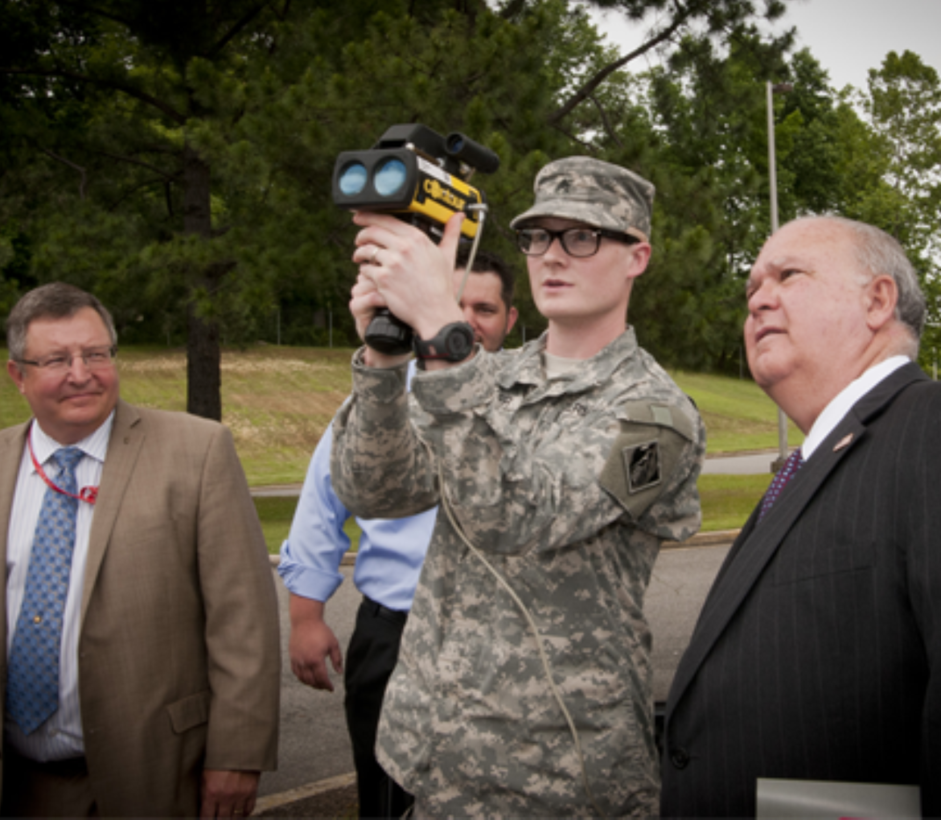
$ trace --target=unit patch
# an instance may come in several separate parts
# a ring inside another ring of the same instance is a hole
[[[627,488],[629,493],[633,494],[660,484],[662,479],[659,443],[655,440],[622,449],[627,479]]]

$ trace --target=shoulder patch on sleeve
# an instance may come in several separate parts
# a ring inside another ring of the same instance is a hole
[[[600,476],[600,485],[619,502],[636,520],[654,503],[680,463],[687,444],[693,440],[693,426],[688,417],[675,407],[649,402],[630,402],[623,405],[618,413],[620,430]]]

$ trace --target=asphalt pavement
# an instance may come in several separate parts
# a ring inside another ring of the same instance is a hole
[[[345,725],[342,675],[333,675],[335,691],[331,693],[314,690],[298,682],[291,671],[288,654],[289,623],[287,609],[287,594],[279,577],[275,574],[281,610],[283,660],[282,679],[281,731],[278,772],[264,774],[260,783],[258,813],[298,816],[289,809],[326,796],[349,795],[354,781],[352,755]],[[678,661],[687,644],[700,608],[730,544],[727,538],[724,544],[675,548],[663,551],[655,565],[645,604],[654,637],[653,656],[655,700],[665,700]],[[352,583],[352,567],[343,567],[344,582],[327,605],[327,619],[344,650],[348,643],[360,598]]]
[[[273,569],[280,607],[282,655],[280,735],[278,771],[263,774],[258,795],[277,794],[313,783],[353,772],[354,766],[343,706],[344,690],[342,675],[332,674],[335,692],[316,690],[299,682],[291,671],[288,647],[290,624],[288,609],[288,594],[280,578]],[[354,587],[352,579],[353,566],[341,567],[345,580],[327,604],[326,619],[333,630],[344,653],[351,637],[361,596]]]

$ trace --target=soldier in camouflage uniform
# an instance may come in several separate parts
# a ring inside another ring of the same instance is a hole
[[[384,708],[376,746],[380,762],[416,799],[416,815],[656,815],[659,784],[652,709],[651,635],[643,612],[644,595],[661,542],[689,538],[701,523],[696,482],[704,451],[704,429],[693,404],[637,342],[625,319],[631,286],[647,265],[653,186],[628,170],[586,157],[554,161],[536,176],[536,204],[512,223],[528,261],[534,300],[548,320],[548,332],[520,350],[493,354],[477,349],[461,362],[425,357],[407,395],[404,361],[364,347],[354,358],[354,394],[336,418],[332,470],[337,494],[362,516],[405,516],[442,503]],[[361,332],[376,307],[386,305],[426,340],[462,316],[448,293],[460,216],[449,221],[439,247],[414,228],[385,215],[360,213],[355,261],[362,265],[350,305]]]

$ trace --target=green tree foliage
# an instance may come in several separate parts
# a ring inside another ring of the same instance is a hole
[[[941,245],[938,228],[938,213],[941,208],[941,84],[937,71],[911,51],[889,52],[878,69],[870,69],[867,89],[862,100],[872,135],[859,164],[877,165],[881,171],[879,183],[857,193],[855,205],[860,218],[878,225],[898,239],[917,268],[928,296],[929,324],[922,342],[923,363],[928,364],[941,341],[939,306],[941,290],[938,273]]]
[[[937,250],[937,246],[931,247],[941,191],[941,86],[936,70],[925,64],[917,54],[907,51],[900,55],[890,51],[880,68],[869,72],[868,93],[863,100],[871,127],[881,141],[887,161],[884,180],[910,207],[897,209],[888,226],[897,237],[905,239],[928,251]]]
[[[658,68],[647,75],[649,106],[656,143],[650,177],[658,184],[657,225],[662,225],[647,283],[640,282],[632,300],[633,316],[646,345],[662,359],[689,369],[738,371],[741,358],[741,328],[744,317],[744,277],[769,231],[768,155],[765,79],[773,71],[786,77],[791,70],[782,53],[787,43],[763,41],[752,32],[742,32],[724,59],[702,44],[690,41],[674,60],[672,69]],[[796,209],[793,174],[786,162],[805,123],[796,103],[788,113],[781,98],[775,96],[779,183],[785,214]],[[811,58],[798,56],[794,63]]]
[[[329,199],[334,159],[341,150],[369,148],[395,122],[420,122],[444,134],[459,130],[495,149],[502,158],[501,171],[490,177],[476,176],[472,182],[486,191],[491,211],[485,234],[487,243],[510,255],[506,224],[528,196],[534,171],[548,156],[566,150],[562,137],[540,125],[553,103],[553,74],[538,54],[560,35],[569,36],[564,3],[550,2],[513,21],[491,13],[472,16],[445,8],[433,22],[380,10],[359,27],[359,40],[344,39],[326,19],[313,18],[304,29],[295,31],[291,51],[329,55],[329,41],[346,43],[336,54],[311,62],[296,60],[302,71],[270,79],[271,93],[239,124],[238,137],[257,165],[256,197],[226,196],[235,245],[251,242],[250,233],[265,231],[267,252],[257,268],[256,282],[268,272],[267,289],[290,306],[292,314],[307,315],[332,310],[350,342],[356,338],[345,307],[355,270],[350,261],[354,231],[349,214],[333,207]],[[289,321],[291,340],[310,331],[310,321]],[[285,46],[284,63],[295,63]],[[268,69],[273,73],[283,65],[277,62]]]
[[[781,222],[808,214],[838,213],[878,225],[899,238],[923,278],[934,326],[938,324],[937,237],[936,217],[939,204],[939,91],[937,74],[914,54],[888,55],[880,70],[871,72],[867,94],[855,97],[851,88],[839,94],[831,88],[825,71],[806,49],[787,58],[775,45],[753,36],[739,36],[725,58],[718,59],[698,41],[677,52],[670,66],[647,74],[651,128],[655,142],[651,175],[660,189],[658,211],[661,242],[647,278],[666,284],[665,292],[640,284],[632,300],[632,316],[649,348],[663,359],[690,368],[734,371],[738,366],[745,306],[741,291],[749,268],[770,230],[766,109],[766,81],[787,81],[791,90],[773,97],[777,155],[778,194]],[[922,350],[937,346],[937,327],[928,328]],[[670,320],[684,330],[678,342]]]
[[[421,121],[443,132],[462,130],[500,153],[501,172],[480,181],[492,205],[488,242],[509,253],[508,219],[527,203],[535,169],[552,157],[581,151],[626,163],[649,153],[642,110],[624,84],[622,69],[656,49],[665,54],[686,42],[706,51],[748,29],[757,10],[751,0],[626,0],[603,2],[639,22],[652,12],[657,18],[642,46],[626,56],[603,50],[581,7],[561,0],[426,0],[420,4],[401,0],[204,0],[151,3],[141,0],[18,0],[4,5],[0,89],[5,126],[0,147],[10,159],[0,177],[3,237],[19,240],[3,276],[17,288],[58,277],[92,288],[114,308],[125,340],[188,337],[190,410],[218,417],[218,340],[256,339],[276,309],[282,310],[286,339],[323,342],[322,317],[333,312],[337,333],[351,339],[345,303],[351,279],[349,218],[330,206],[328,190],[333,158],[342,149],[369,146],[393,122]],[[700,248],[702,230],[672,246]],[[779,16],[784,6],[776,0],[763,4],[766,15]],[[524,297],[524,321],[539,323]]]
[[[900,242],[918,272],[928,299],[929,323],[922,340],[921,363],[929,368],[941,340],[939,308],[941,285],[938,280],[939,253],[937,215],[941,199],[941,88],[937,72],[917,55],[907,51],[900,55],[890,51],[879,68],[870,70],[866,90],[859,91],[849,88],[841,92],[835,104],[835,201],[830,210],[881,227]]]
[[[7,5],[10,19],[31,34],[26,45],[7,51],[1,71],[8,83],[20,77],[18,100],[54,100],[56,104],[32,130],[31,139],[37,141],[48,163],[37,172],[45,178],[47,202],[57,198],[57,208],[37,208],[36,223],[43,247],[32,256],[38,278],[66,278],[111,295],[125,294],[125,299],[109,300],[122,314],[141,315],[133,299],[151,288],[147,264],[157,248],[165,269],[177,272],[176,298],[186,305],[190,411],[219,419],[219,329],[213,297],[220,291],[235,262],[217,253],[213,243],[211,166],[194,146],[190,134],[207,121],[231,123],[234,112],[221,106],[200,80],[204,64],[226,70],[236,77],[265,47],[263,32],[277,21],[277,6],[244,0],[149,3],[144,0],[54,3],[23,0]],[[58,187],[62,168],[49,167],[52,162],[78,177],[77,192]],[[61,111],[75,110],[70,129],[60,126]],[[44,101],[30,108],[50,108]]]
[[[188,336],[190,410],[218,417],[218,344],[220,331],[231,341],[258,337],[260,326],[279,304],[298,318],[286,324],[298,341],[326,341],[308,330],[327,309],[336,311],[340,332],[352,330],[345,307],[352,276],[350,218],[329,205],[332,160],[343,148],[368,147],[393,122],[422,121],[445,132],[459,128],[493,143],[504,155],[504,174],[493,193],[494,213],[549,154],[564,152],[563,141],[543,125],[562,77],[545,67],[542,57],[569,40],[565,3],[536,3],[509,16],[496,14],[484,3],[369,1],[358,2],[69,3],[80,11],[77,37],[63,36],[61,4],[23,1],[15,5],[23,25],[43,8],[55,11],[18,50],[7,51],[0,75],[8,81],[3,101],[56,100],[49,110],[15,118],[25,133],[16,148],[30,158],[1,180],[12,235],[28,235],[32,280],[67,279],[95,290],[114,308],[125,339]],[[75,111],[70,127],[54,127],[65,111]]]
[[[833,210],[888,226],[916,250],[927,279],[938,189],[929,118],[938,81],[914,54],[888,60],[870,83],[866,121],[859,118],[848,93],[838,96],[809,52],[788,56],[793,34],[771,41],[756,31],[757,16],[776,18],[785,6],[776,0],[597,0],[646,28],[644,43],[627,55],[601,44],[582,7],[567,0],[343,0],[244,0],[149,3],[142,0],[14,0],[0,10],[0,309],[35,282],[64,278],[93,290],[114,308],[124,340],[189,340],[191,410],[218,415],[218,344],[266,339],[324,345],[330,320],[336,344],[356,341],[346,304],[353,279],[351,220],[329,201],[334,158],[342,149],[367,148],[394,122],[421,122],[443,133],[459,129],[499,153],[499,172],[474,178],[491,205],[484,243],[518,262],[507,223],[531,200],[532,178],[553,157],[582,153],[630,166],[655,182],[654,258],[632,296],[631,317],[643,344],[668,364],[694,369],[739,370],[743,279],[769,228],[765,81],[789,81],[794,90],[774,98],[781,218]],[[543,326],[520,275],[521,325],[530,337]],[[640,72],[655,55],[662,67]]]

